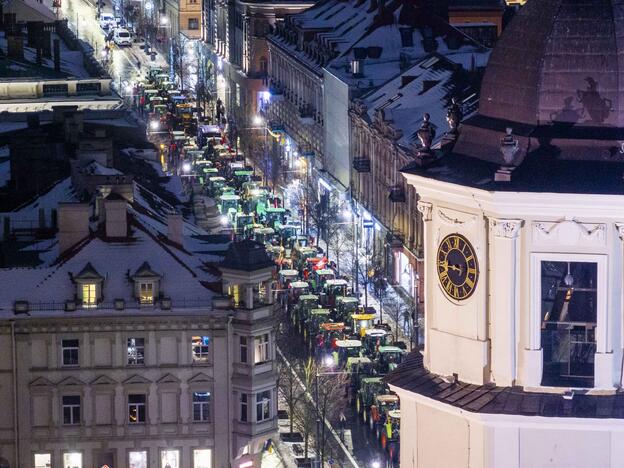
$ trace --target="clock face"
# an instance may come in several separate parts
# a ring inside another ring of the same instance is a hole
[[[459,234],[450,234],[443,239],[439,246],[436,259],[437,263],[437,272],[440,283],[448,296],[459,301],[466,299],[471,296],[476,287],[479,273],[477,259],[474,249],[468,240],[463,236]]]

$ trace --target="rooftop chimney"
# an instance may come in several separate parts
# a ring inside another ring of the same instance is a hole
[[[173,243],[181,247],[183,246],[183,219],[182,215],[174,213],[167,214],[167,232],[168,240]]]
[[[60,203],[58,209],[58,230],[59,254],[62,254],[89,235],[89,213],[90,209],[88,204],[68,203]]]
[[[107,238],[115,238],[126,237],[128,233],[127,212],[127,201],[122,197],[114,193],[112,193],[109,197],[104,200],[105,222],[105,233]]]

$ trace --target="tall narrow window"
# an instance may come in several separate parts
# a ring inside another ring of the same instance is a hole
[[[240,362],[243,363],[247,363],[248,361],[247,354],[248,356],[248,338],[243,336],[239,337],[240,343]]]
[[[197,422],[204,422],[209,421],[210,413],[210,392],[193,392],[193,420]]]
[[[62,396],[62,402],[63,424],[68,425],[76,425],[80,424],[81,404],[81,397],[77,395],[73,395],[69,396]]]
[[[88,308],[97,307],[97,287],[95,283],[86,283],[82,285],[82,291],[83,307]]]
[[[208,360],[210,347],[210,337],[206,336],[192,336],[192,348],[193,360],[196,361],[204,362]]]
[[[128,422],[132,424],[145,423],[146,421],[146,394],[129,394],[128,397]]]
[[[34,456],[34,468],[51,468],[51,453],[35,453]]]
[[[271,394],[270,390],[269,390],[256,394],[256,421],[261,422],[267,420],[271,418]]]
[[[62,340],[62,362],[63,366],[79,366],[79,340],[75,339],[68,339],[66,340]]]
[[[81,452],[67,452],[63,454],[63,468],[83,468],[83,457]]]
[[[269,334],[263,334],[255,338],[255,343],[254,364],[260,364],[266,362],[270,360],[269,349]]]
[[[541,261],[541,342],[543,350],[543,368],[542,385],[572,387],[593,387],[594,371],[594,357],[596,349],[597,301],[597,264],[592,262]]]
[[[139,284],[140,288],[140,304],[154,304],[153,282],[143,282]]]
[[[144,365],[144,353],[145,345],[144,338],[127,338],[127,361],[128,365]]]
[[[247,422],[248,420],[248,395],[244,393],[240,393],[240,421],[243,422]]]

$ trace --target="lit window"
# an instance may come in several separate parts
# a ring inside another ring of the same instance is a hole
[[[247,394],[243,393],[241,394],[240,395],[240,421],[243,422],[247,422],[248,418],[248,398]]]
[[[269,335],[267,334],[255,337],[255,346],[254,363],[258,364],[266,362],[270,360],[269,351]]]
[[[146,394],[132,394],[128,396],[128,420],[130,424],[145,423],[146,421]]]
[[[206,336],[192,336],[192,345],[193,361],[207,361],[210,347],[210,337]]]
[[[212,451],[209,449],[195,449],[193,452],[194,457],[194,461],[193,468],[212,468]]]
[[[210,392],[193,392],[193,420],[197,422],[204,422],[209,420],[210,412]]]
[[[83,307],[87,308],[96,307],[97,305],[97,287],[95,283],[86,283],[82,285],[82,293]]]
[[[127,338],[127,361],[128,365],[144,365],[144,338]]]
[[[197,18],[189,18],[188,21],[188,29],[191,30],[195,30],[199,29],[199,23]]]
[[[82,457],[82,453],[78,452],[68,452],[63,454],[63,464],[64,468],[83,468]]]
[[[161,468],[179,468],[179,450],[163,450],[161,453]]]
[[[34,456],[34,468],[51,468],[51,454],[49,453],[35,453]]]
[[[74,395],[70,396],[62,396],[62,402],[63,424],[68,425],[76,425],[80,424],[81,400],[80,396]]]
[[[69,339],[67,340],[62,340],[62,362],[63,366],[79,366],[79,340],[75,339]]]
[[[153,282],[145,282],[139,284],[140,296],[140,304],[154,304]]]
[[[261,422],[267,420],[271,418],[271,394],[270,390],[269,390],[256,394],[256,421]]]
[[[247,363],[248,345],[248,338],[246,337],[241,336],[240,339],[240,362],[243,363]]]
[[[129,468],[147,468],[147,451],[130,451],[129,454]]]

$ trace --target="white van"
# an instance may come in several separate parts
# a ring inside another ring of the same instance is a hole
[[[99,23],[100,21],[100,27],[105,30],[109,30],[109,27],[114,27],[115,23],[115,19],[113,15],[109,13],[102,13],[100,16]]]
[[[118,46],[132,46],[132,41],[131,36],[128,30],[121,28],[117,28],[114,33],[113,38],[113,42]]]

